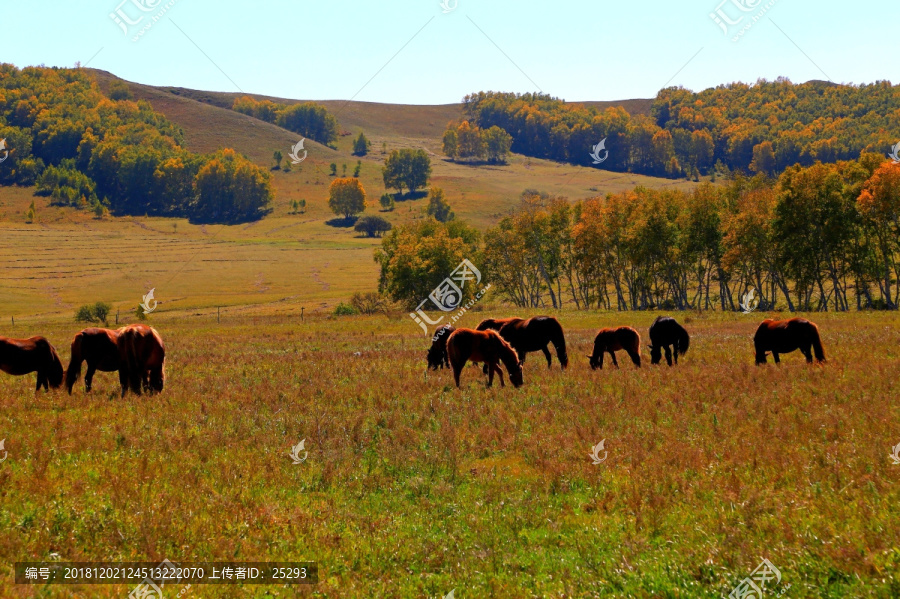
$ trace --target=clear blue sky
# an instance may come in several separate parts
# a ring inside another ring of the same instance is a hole
[[[666,84],[698,90],[724,83],[786,76],[796,82],[828,78],[841,84],[900,79],[900,1],[858,0],[854,2],[779,0],[735,43],[710,18],[722,0],[651,1],[647,0],[446,0],[457,8],[444,15],[438,0],[266,0],[257,2],[229,0],[124,0],[119,13],[133,21],[146,14],[142,23],[130,27],[128,37],[110,17],[123,0],[0,0],[0,61],[18,65],[72,66],[78,61],[140,83],[222,91],[242,91],[297,99],[346,99],[398,103],[432,104],[457,102],[467,93],[480,90],[541,91],[572,101],[651,97]],[[774,0],[726,0],[719,13],[731,20],[745,19],[730,29],[731,36]],[[167,4],[174,4],[136,43],[130,39]],[[143,13],[135,3],[153,9]]]

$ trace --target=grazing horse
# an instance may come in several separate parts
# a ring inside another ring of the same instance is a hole
[[[56,389],[62,385],[64,373],[61,361],[55,349],[44,337],[37,336],[26,339],[17,339],[0,337],[0,370],[15,376],[25,375],[37,371],[36,394],[42,386],[48,392],[50,387]]]
[[[447,352],[447,341],[449,337],[456,329],[448,323],[437,328],[432,338],[432,344],[427,353],[427,358],[428,368],[434,370],[446,368],[450,368],[449,358]]]
[[[119,355],[119,375],[123,398],[129,388],[136,395],[141,395],[143,390],[147,390],[151,393],[163,391],[165,376],[165,349],[162,339],[156,330],[146,325],[138,324],[120,328],[117,343]]]
[[[491,388],[495,371],[499,375],[501,386],[504,386],[503,371],[498,367],[501,360],[508,371],[511,383],[516,387],[521,386],[523,382],[522,371],[516,351],[494,330],[480,331],[469,329],[457,329],[450,336],[447,343],[447,349],[457,387],[460,387],[460,374],[467,361],[487,363],[489,380],[487,386]]]
[[[674,354],[674,361],[677,366],[679,354],[683,355],[687,353],[689,346],[690,338],[686,330],[673,318],[666,316],[660,316],[655,319],[649,330],[651,357],[651,364],[660,364],[662,351],[664,348],[667,364],[672,367]]]
[[[757,365],[766,363],[767,352],[771,352],[776,364],[780,363],[779,354],[792,352],[799,349],[806,359],[807,363],[813,363],[813,352],[816,362],[822,363],[826,360],[817,325],[803,318],[792,318],[792,319],[777,321],[773,319],[766,319],[759,326],[754,337],[754,341]]]
[[[521,322],[525,320],[520,317],[510,317],[508,318],[498,318],[484,319],[477,325],[476,330],[480,331],[493,330],[498,332],[507,324],[515,322]],[[482,369],[484,374],[488,374],[488,367],[485,363]]]
[[[591,369],[603,368],[604,353],[609,353],[612,359],[613,364],[619,368],[614,351],[625,350],[635,365],[641,367],[640,344],[640,337],[638,332],[633,328],[625,326],[617,328],[604,328],[599,331],[594,342],[593,354],[589,356]]]
[[[80,376],[82,363],[87,361],[87,370],[85,376],[85,392],[91,393],[93,375],[96,371],[109,372],[119,371],[119,354],[117,343],[121,330],[113,330],[98,328],[89,328],[83,330],[74,337],[71,346],[71,356],[66,375],[66,386],[69,394],[72,393],[74,385]]]
[[[556,318],[548,316],[537,316],[527,320],[517,319],[510,319],[499,331],[500,335],[515,349],[520,358],[520,364],[524,364],[527,352],[542,351],[550,369],[552,361],[548,346],[551,342],[554,346],[561,367],[564,371],[568,364],[564,334],[561,326]]]

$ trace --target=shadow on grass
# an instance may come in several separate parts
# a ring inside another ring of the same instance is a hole
[[[346,228],[353,227],[356,223],[359,217],[357,216],[352,216],[347,218],[336,218],[326,221],[325,220],[325,224],[332,227],[341,228]]]

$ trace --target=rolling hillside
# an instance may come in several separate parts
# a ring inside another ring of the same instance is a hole
[[[49,206],[49,198],[33,196],[33,188],[0,187],[0,234],[11,240],[0,263],[0,318],[23,320],[70,319],[79,304],[104,300],[123,312],[132,311],[149,288],[155,288],[161,311],[186,315],[207,313],[220,305],[231,311],[273,311],[328,310],[354,292],[375,289],[378,271],[372,257],[379,240],[358,237],[351,229],[333,226],[333,215],[327,207],[330,162],[353,172],[358,158],[351,155],[351,142],[361,129],[372,142],[372,152],[361,160],[361,180],[369,196],[368,214],[378,213],[396,224],[423,217],[424,199],[399,202],[394,212],[379,213],[377,199],[384,191],[381,175],[384,148],[424,148],[432,157],[432,184],[443,188],[457,216],[485,230],[515,207],[522,189],[533,188],[574,199],[616,192],[642,185],[649,187],[690,187],[692,183],[573,166],[515,155],[504,166],[473,166],[451,162],[440,155],[441,136],[447,122],[460,116],[461,105],[411,106],[358,102],[322,101],[337,118],[343,131],[335,150],[307,140],[308,158],[290,172],[272,171],[277,196],[273,212],[261,221],[235,226],[198,226],[181,219],[114,217],[98,220],[86,212]],[[261,165],[273,165],[272,154],[278,149],[286,156],[299,135],[227,109],[238,95],[129,84],[135,100],[145,100],[184,130],[187,148],[204,154],[229,146]],[[289,214],[291,200],[306,199],[308,209],[302,214]],[[103,71],[93,71],[104,90],[116,77]],[[38,217],[35,223],[27,225],[24,213],[34,200]],[[630,108],[649,107],[649,99],[624,102]]]

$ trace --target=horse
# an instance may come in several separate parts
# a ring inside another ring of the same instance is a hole
[[[510,317],[508,318],[496,318],[484,319],[477,325],[476,330],[480,331],[493,330],[498,332],[507,324],[514,322],[520,322],[525,320],[520,317]],[[487,364],[484,364],[482,370],[484,374],[488,374],[488,368]]]
[[[660,316],[655,319],[649,330],[651,358],[651,364],[660,364],[662,351],[664,348],[667,364],[672,367],[674,354],[674,361],[677,366],[679,354],[683,355],[687,353],[689,346],[690,338],[686,330],[673,318],[666,316]]]
[[[90,393],[92,388],[92,380],[96,371],[109,372],[115,372],[119,370],[119,353],[117,343],[121,330],[114,330],[98,328],[89,328],[81,331],[74,338],[71,345],[71,357],[66,373],[66,384],[68,392],[71,396],[74,385],[80,376],[82,363],[87,361],[87,370],[85,376],[85,392]]]
[[[549,369],[552,364],[551,355],[548,349],[549,343],[553,344],[562,369],[565,370],[568,364],[565,339],[562,327],[556,318],[548,316],[538,316],[524,320],[518,318],[512,319],[501,327],[499,333],[516,351],[520,358],[520,364],[524,364],[528,352],[542,351],[547,361]]]
[[[119,358],[119,376],[123,398],[129,388],[136,395],[141,395],[143,390],[147,390],[152,394],[156,392],[162,392],[165,380],[165,349],[162,339],[156,330],[146,325],[138,324],[120,328],[117,343]]]
[[[498,363],[502,361],[508,372],[510,380],[514,387],[520,387],[523,383],[522,370],[516,351],[495,330],[480,331],[462,328],[454,331],[450,336],[447,342],[447,349],[449,360],[454,372],[454,378],[458,389],[460,385],[460,374],[467,361],[487,363],[488,369],[488,387],[492,386],[495,371],[500,377],[501,388],[504,386],[503,372],[499,367]]]
[[[598,332],[594,342],[593,354],[588,356],[592,370],[603,367],[603,352],[609,353],[612,359],[613,364],[619,368],[614,351],[625,350],[637,367],[641,367],[640,344],[640,334],[633,328],[625,326],[616,328],[604,328]]]
[[[38,336],[25,339],[19,339],[0,337],[0,370],[15,376],[25,375],[37,371],[36,393],[43,387],[47,392],[51,388],[57,389],[62,385],[64,373],[61,361],[55,349],[46,338]]]
[[[813,363],[813,352],[817,363],[822,363],[826,360],[817,325],[805,319],[798,317],[779,321],[772,319],[766,319],[759,326],[754,337],[754,341],[756,356],[756,366],[767,363],[767,352],[771,352],[776,364],[780,363],[779,354],[792,352],[799,349],[806,359],[807,363]]]
[[[447,352],[447,341],[449,337],[456,329],[448,323],[436,329],[432,338],[432,344],[427,353],[427,358],[428,368],[432,370],[436,370],[450,367],[449,358]]]

